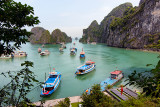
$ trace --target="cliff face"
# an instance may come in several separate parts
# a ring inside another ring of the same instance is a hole
[[[113,25],[110,30],[110,34],[107,39],[106,43],[110,46],[120,47],[124,48],[143,49],[155,50],[159,50],[160,46],[159,47],[160,25],[160,19],[159,21],[160,15],[160,1],[158,0],[141,0],[140,2],[140,6],[133,11],[129,13],[128,13],[122,18],[112,23]],[[115,24],[118,23],[120,24]]]
[[[46,44],[50,44],[54,43],[52,44],[56,43],[65,42],[70,42],[72,41],[71,37],[68,37],[66,33],[62,32],[58,29],[54,30],[50,36],[50,32],[49,31],[44,29],[45,28],[39,27],[35,27],[33,28],[32,28],[31,32],[34,33],[30,36],[29,41],[32,43]]]
[[[102,21],[100,25],[99,26],[96,20],[94,20],[88,28],[83,30],[83,35],[81,39],[80,38],[80,42],[96,42],[105,43],[106,40],[105,39],[107,38],[103,37],[107,34],[106,33],[108,34],[108,30],[110,29],[108,29],[111,22],[115,17],[121,17],[123,16],[123,12],[128,8],[132,7],[132,4],[130,3],[124,3],[126,4],[122,4],[112,10]]]
[[[96,42],[102,43],[106,43],[107,45],[112,46],[123,48],[142,49],[155,50],[159,50],[160,48],[160,4],[160,0],[141,0],[138,7],[134,7],[134,8],[130,5],[124,6],[123,10],[120,12],[117,11],[120,10],[120,7],[118,6],[114,13],[113,11],[107,16],[106,16],[99,26],[100,32],[100,39],[97,41]],[[82,38],[84,38],[85,32],[84,33]]]

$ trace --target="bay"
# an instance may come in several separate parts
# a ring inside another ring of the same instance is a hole
[[[64,53],[60,53],[59,51],[60,45],[54,45],[50,44],[46,45],[43,49],[40,44],[32,44],[28,43],[22,46],[21,50],[27,52],[28,56],[24,58],[4,59],[0,59],[0,73],[3,72],[20,70],[23,67],[19,66],[26,60],[31,61],[34,63],[34,67],[30,69],[36,74],[36,78],[40,81],[43,82],[45,79],[45,72],[48,76],[49,71],[53,69],[54,68],[62,73],[62,80],[59,87],[58,88],[51,96],[43,98],[40,97],[41,88],[39,87],[36,88],[29,93],[28,96],[33,101],[45,100],[61,98],[80,95],[84,92],[84,90],[90,87],[94,84],[98,84],[99,83],[103,80],[110,76],[110,72],[115,70],[118,69],[123,71],[125,75],[124,79],[120,82],[114,86],[114,87],[127,83],[123,80],[127,79],[128,75],[132,73],[135,69],[139,72],[143,72],[142,71],[151,69],[153,67],[146,67],[146,64],[152,64],[156,65],[158,61],[158,60],[157,56],[160,54],[153,52],[146,52],[135,50],[129,50],[111,47],[109,47],[104,44],[90,45],[92,44],[84,44],[80,43],[77,41],[72,41],[76,43],[76,45],[73,45],[73,43],[69,43],[65,45],[68,47],[64,49]],[[86,60],[91,60],[96,62],[96,69],[93,71],[85,75],[81,76],[76,76],[75,73],[77,67],[85,63]],[[46,49],[50,51],[50,55],[41,57],[37,51],[37,50],[40,46],[44,52]],[[9,79],[4,77],[0,76],[0,85],[1,87],[9,82]],[[71,46],[75,46],[78,50],[76,55],[74,56],[70,56],[70,47],[73,47]],[[79,56],[81,51],[82,51],[82,47],[86,54],[86,58],[84,59],[80,59]]]

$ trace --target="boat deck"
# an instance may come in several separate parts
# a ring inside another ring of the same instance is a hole
[[[100,83],[101,87],[101,90],[104,91],[106,86],[108,85],[112,85],[117,81],[119,80],[108,78],[107,79],[103,81]]]
[[[77,69],[81,69],[86,70],[86,68],[91,68],[89,66],[91,65],[84,65],[79,68]]]
[[[48,80],[44,83],[53,83],[54,82],[56,78],[48,78]]]

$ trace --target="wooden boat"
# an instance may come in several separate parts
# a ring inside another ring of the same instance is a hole
[[[42,51],[41,48],[38,48],[38,53],[40,53]]]
[[[15,52],[11,54],[13,57],[26,57],[27,55],[27,53],[22,51],[17,51],[19,52]]]
[[[101,90],[104,91],[107,85],[111,85],[112,86],[121,80],[124,76],[125,75],[121,72],[123,71],[117,70],[114,71],[110,73],[111,75],[111,76],[100,83],[101,87]]]
[[[96,62],[94,62],[90,60],[91,61],[85,61],[87,62],[83,65],[77,68],[77,72],[76,70],[75,74],[80,75],[86,74],[94,70],[96,66],[95,63]]]
[[[114,85],[121,80],[124,76],[125,75],[121,72],[123,71],[117,70],[114,71],[110,73],[112,75],[100,83],[101,89],[101,91],[105,91],[107,86],[109,85],[113,86]],[[90,94],[91,90],[91,88],[89,88],[86,90],[87,94]]]
[[[50,54],[51,53],[47,50],[45,50],[45,51],[40,53],[41,56],[45,56]]]
[[[77,48],[70,48],[70,53],[71,55],[75,55],[77,51]]]
[[[59,48],[59,52],[63,52],[63,48]]]
[[[63,43],[61,47],[62,48],[66,49],[66,45]]]
[[[60,83],[61,79],[61,73],[59,72],[50,72],[48,77],[44,83],[42,87],[43,87],[40,95],[42,97],[43,96],[47,96],[52,94],[58,87]]]
[[[5,55],[3,53],[0,57],[0,59],[8,59],[13,58],[12,55]]]
[[[82,52],[80,52],[80,58],[85,58],[85,52],[84,52],[82,47]]]

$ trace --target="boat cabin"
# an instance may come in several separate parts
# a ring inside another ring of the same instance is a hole
[[[114,70],[116,71],[111,72],[111,78],[114,79],[118,79],[123,77],[122,71],[118,70]]]
[[[96,64],[94,63],[96,62],[90,61],[86,61],[86,65]]]

